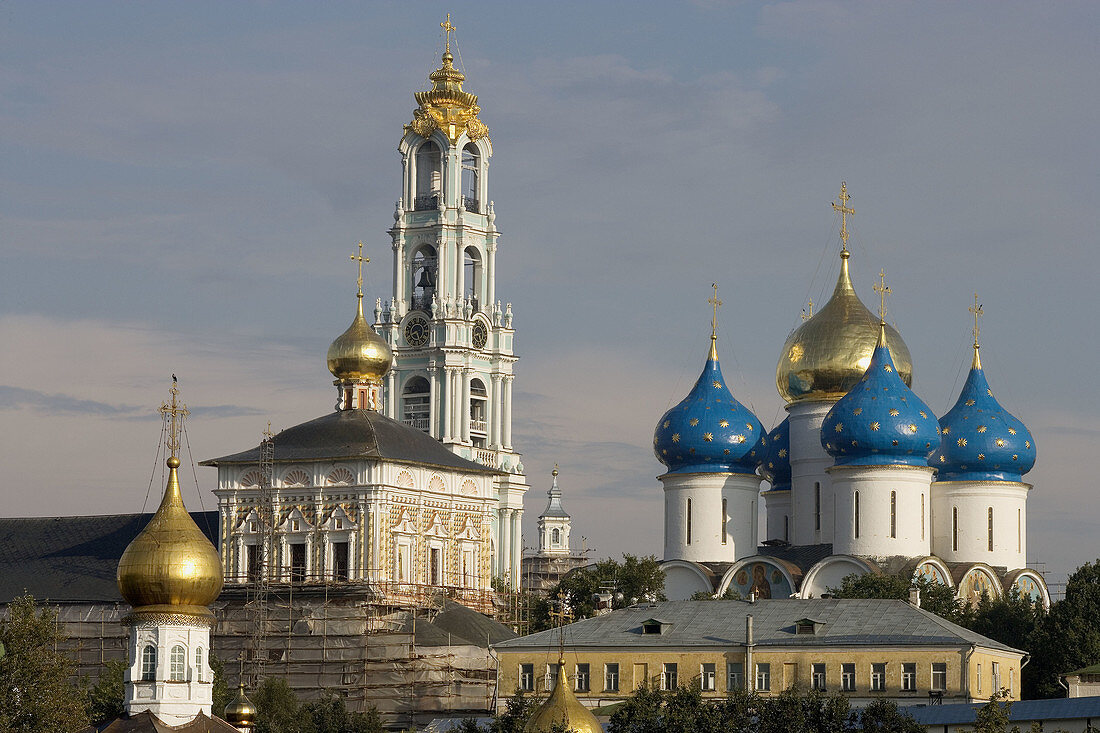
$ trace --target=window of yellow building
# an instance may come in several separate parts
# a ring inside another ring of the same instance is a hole
[[[663,663],[661,682],[661,690],[673,690],[677,688],[678,684],[678,672],[676,663]]]
[[[886,663],[873,663],[871,670],[871,682],[870,689],[873,691],[885,691]]]
[[[700,686],[702,691],[714,691],[716,688],[716,665],[713,663],[702,663],[700,673]]]
[[[931,689],[934,691],[946,691],[946,686],[947,667],[946,663],[933,663],[931,667]]]
[[[727,691],[744,689],[744,673],[743,664],[739,662],[731,662],[727,664]]]
[[[577,663],[575,671],[575,690],[578,692],[589,692],[590,688],[590,665],[586,663]]]
[[[822,691],[826,691],[826,665],[823,663],[813,663],[811,669],[811,681],[812,689]]]
[[[519,677],[520,681],[520,688],[525,691],[534,691],[534,664],[521,664]]]
[[[618,663],[608,663],[604,665],[604,692],[615,692],[619,691],[619,667]]]
[[[844,663],[842,666],[842,673],[841,677],[842,687],[842,691],[850,692],[855,690],[856,684],[855,678],[856,680],[855,663]]]
[[[757,663],[755,672],[756,678],[756,691],[770,691],[771,687],[770,663]]]
[[[914,691],[917,689],[916,678],[916,663],[902,663],[902,691]]]

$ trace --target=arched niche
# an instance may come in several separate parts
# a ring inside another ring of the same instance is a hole
[[[862,575],[879,572],[877,567],[865,560],[849,555],[834,555],[825,558],[814,565],[804,576],[798,597],[805,598],[819,598],[831,588],[839,588],[842,584],[844,578],[850,575]]]
[[[725,574],[717,590],[718,595],[723,595],[731,588],[744,599],[748,599],[754,592],[757,598],[788,598],[794,593],[797,585],[791,573],[777,559],[764,556],[754,556],[737,561]]]
[[[697,592],[714,593],[713,577],[706,569],[694,562],[683,560],[672,560],[661,564],[661,568],[665,574],[664,594],[670,600],[684,600],[688,599]]]

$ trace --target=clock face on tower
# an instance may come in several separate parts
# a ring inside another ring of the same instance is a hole
[[[487,342],[488,335],[486,326],[482,321],[476,321],[472,330],[472,338],[474,347],[480,349],[484,348]]]
[[[414,314],[407,321],[404,328],[404,336],[407,343],[414,347],[421,347],[428,343],[429,335],[429,324],[426,318],[420,314]]]

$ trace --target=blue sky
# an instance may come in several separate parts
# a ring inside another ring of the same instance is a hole
[[[721,287],[720,352],[729,386],[771,428],[784,414],[773,380],[779,350],[809,297],[823,303],[835,279],[838,223],[829,205],[846,179],[854,207],[852,272],[865,303],[880,268],[894,291],[888,313],[914,354],[916,391],[941,416],[953,404],[968,365],[973,292],[984,303],[983,360],[994,393],[1037,437],[1027,553],[1057,576],[1098,555],[1093,456],[1100,429],[1100,385],[1094,324],[1100,103],[1100,8],[1092,3],[699,2],[690,3],[4,3],[0,8],[0,440],[6,477],[0,515],[135,512],[145,498],[158,434],[154,412],[174,371],[194,412],[189,433],[196,460],[248,448],[268,423],[284,428],[327,412],[333,400],[323,352],[351,317],[355,279],[346,257],[362,238],[369,253],[368,296],[386,296],[389,280],[388,226],[401,179],[396,144],[440,51],[442,15],[452,12],[468,89],[478,94],[495,149],[488,181],[502,230],[497,293],[514,304],[519,352],[515,432],[532,482],[527,519],[541,511],[552,465],[560,462],[566,506],[597,556],[660,552],[662,501],[649,442],[656,419],[687,392],[706,359],[711,281]],[[213,470],[201,469],[192,505],[213,506]],[[594,527],[592,515],[617,518]]]

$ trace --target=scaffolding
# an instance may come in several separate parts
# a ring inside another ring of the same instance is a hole
[[[269,622],[269,605],[270,583],[274,567],[274,517],[272,509],[272,489],[274,454],[274,435],[269,422],[260,445],[259,470],[260,477],[255,510],[259,525],[259,548],[256,555],[257,566],[247,568],[246,598],[245,607],[253,618],[251,634],[247,648],[239,650],[239,659],[248,662],[248,679],[242,680],[248,687],[255,688],[266,675],[266,665],[270,658],[267,642]]]

